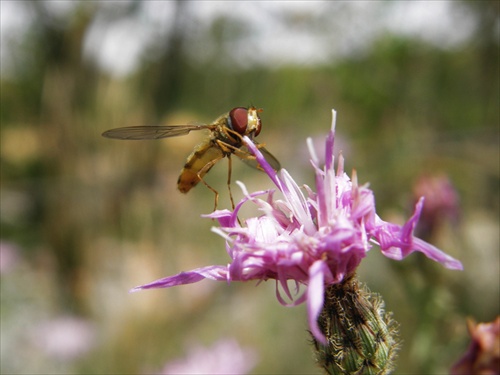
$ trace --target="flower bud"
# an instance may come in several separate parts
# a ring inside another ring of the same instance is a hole
[[[326,287],[323,309],[318,319],[318,323],[327,340],[327,346],[320,344],[313,336],[317,362],[329,375],[338,374],[388,374],[394,367],[394,360],[398,349],[397,330],[397,324],[384,309],[384,303],[378,294],[372,293],[364,286],[360,288],[357,278],[353,276],[338,284],[333,284]]]

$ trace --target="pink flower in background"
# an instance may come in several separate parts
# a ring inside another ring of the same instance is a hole
[[[44,351],[49,355],[63,361],[68,361],[76,359],[85,355],[96,345],[96,333],[94,325],[83,319],[71,316],[60,316],[39,325],[32,335],[32,340]]]
[[[361,261],[374,244],[379,246],[385,256],[395,260],[401,260],[413,252],[418,251],[449,269],[462,269],[462,263],[429,244],[412,235],[423,206],[423,197],[419,200],[410,219],[402,226],[383,221],[376,213],[374,194],[367,186],[359,186],[355,172],[352,179],[343,171],[344,161],[341,154],[335,171],[333,153],[335,122],[335,111],[332,126],[326,141],[324,168],[319,168],[314,148],[310,146],[313,167],[316,177],[316,191],[304,185],[304,193],[286,170],[275,172],[252,142],[245,137],[245,143],[283,196],[283,199],[276,199],[274,190],[261,191],[249,193],[243,184],[239,183],[246,197],[235,207],[235,211],[219,210],[205,217],[217,219],[221,226],[213,230],[225,238],[227,251],[232,261],[228,266],[207,266],[161,279],[132,290],[169,287],[197,282],[205,278],[222,281],[276,280],[276,295],[281,304],[294,306],[307,301],[310,330],[317,340],[325,344],[325,339],[316,321],[323,306],[325,285],[339,283],[354,273]],[[263,213],[259,216],[246,219],[243,226],[239,225],[238,214],[242,206],[252,203]],[[301,291],[300,285],[306,286],[305,291]],[[295,286],[291,291],[289,281]]]
[[[0,243],[0,275],[5,274],[11,271],[15,268],[16,264],[20,261],[20,249],[16,244],[2,240]]]
[[[500,373],[500,316],[490,323],[482,323],[476,324],[473,320],[468,320],[468,330],[471,337],[471,341],[466,353],[463,356],[452,368],[450,372],[451,375],[466,375],[470,374],[491,375],[495,375]]]
[[[235,340],[229,339],[222,339],[215,343],[213,347],[209,348],[205,348],[200,346],[193,346],[188,354],[185,358],[172,361],[166,364],[160,374],[229,374],[233,375],[249,373],[255,365],[257,361],[257,357],[253,350],[241,348]]]
[[[424,238],[429,239],[437,231],[441,224],[448,220],[452,223],[457,223],[459,216],[459,196],[455,188],[449,178],[444,174],[430,176],[430,175],[421,176],[417,181],[413,187],[413,194],[415,201],[424,195],[425,199],[425,205],[422,211],[418,229],[417,230],[418,234]]]

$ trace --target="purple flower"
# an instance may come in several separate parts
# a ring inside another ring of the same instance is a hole
[[[61,361],[71,361],[83,356],[91,350],[96,344],[96,331],[94,325],[87,321],[78,317],[70,316],[60,316],[40,324],[32,333],[32,337],[33,342],[49,355]]]
[[[210,348],[205,348],[198,345],[191,345],[188,355],[184,358],[171,361],[166,364],[161,372],[163,375],[176,374],[248,374],[257,363],[257,356],[253,349],[242,348],[234,339],[222,339],[217,342]]]
[[[276,280],[276,295],[281,304],[294,306],[307,301],[309,325],[314,337],[325,344],[325,338],[316,322],[323,306],[325,285],[337,284],[352,275],[373,244],[378,245],[384,255],[392,259],[401,260],[414,251],[419,251],[450,269],[462,269],[461,263],[430,244],[412,236],[423,206],[423,197],[419,200],[410,219],[402,226],[383,221],[376,213],[374,195],[367,186],[358,186],[355,171],[351,180],[343,170],[344,161],[341,154],[335,171],[333,150],[336,114],[333,110],[332,127],[326,140],[324,168],[320,168],[313,148],[309,142],[316,179],[316,192],[307,186],[302,191],[286,170],[275,172],[251,140],[245,137],[245,143],[283,196],[283,199],[276,199],[272,190],[249,193],[243,184],[238,182],[246,197],[232,211],[220,209],[205,217],[217,219],[221,226],[213,230],[225,238],[227,251],[232,261],[228,266],[208,266],[161,279],[135,288],[133,290],[168,287],[196,282],[206,278],[223,281]],[[262,216],[247,218],[244,226],[240,226],[237,215],[240,209],[245,203],[253,203],[262,212]],[[300,285],[306,286],[305,291],[301,291]],[[295,286],[291,291],[289,281]],[[287,304],[285,297],[292,301]]]
[[[413,187],[413,195],[416,200],[425,195],[426,204],[421,213],[421,218],[417,234],[425,239],[429,239],[436,235],[443,223],[447,222],[455,223],[458,221],[460,211],[459,196],[455,188],[450,180],[446,175],[440,174],[436,175],[424,175],[419,178]]]
[[[462,375],[473,374],[492,375],[499,374],[500,370],[500,316],[497,316],[493,322],[476,324],[472,319],[468,319],[467,324],[471,341],[467,350],[459,361],[453,365],[450,371],[450,375]]]

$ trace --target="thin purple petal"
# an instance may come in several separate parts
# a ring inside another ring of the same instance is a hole
[[[246,145],[254,156],[255,156],[257,160],[260,165],[275,184],[280,189],[280,184],[278,180],[276,171],[271,167],[262,154],[255,145],[250,138],[244,135],[243,139]]]
[[[324,297],[324,278],[325,274],[328,270],[328,268],[322,260],[318,260],[309,268],[309,282],[307,292],[307,305],[309,325],[312,333],[317,340],[326,346],[327,341],[324,335],[319,328],[317,321],[323,307]]]
[[[445,253],[434,246],[418,238],[413,237],[413,249],[422,253],[427,257],[435,261],[441,263],[445,267],[449,269],[458,270],[463,270],[463,266],[461,262]]]
[[[138,286],[130,290],[130,292],[135,292],[140,290],[156,288],[167,288],[180,285],[184,285],[194,283],[204,279],[209,279],[221,281],[227,279],[227,267],[223,266],[208,266],[185,272],[182,272],[176,275],[163,278],[144,285]]]
[[[200,215],[203,217],[207,218],[216,219],[218,220],[221,227],[230,227],[235,226],[236,222],[236,221],[232,212],[226,209],[222,210],[217,210],[211,213],[212,214]]]
[[[334,166],[333,165],[333,161],[334,157],[333,154],[334,140],[336,121],[336,111],[332,109],[332,123],[330,131],[328,134],[326,142],[325,155],[325,169],[328,170],[333,170]]]

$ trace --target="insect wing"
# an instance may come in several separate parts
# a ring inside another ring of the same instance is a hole
[[[235,154],[246,164],[254,169],[263,170],[262,168],[255,158],[250,152],[246,146],[242,146]],[[279,171],[281,168],[280,162],[265,148],[258,145],[258,143],[254,142],[266,160],[275,171]]]
[[[109,138],[125,140],[151,140],[186,135],[193,131],[208,129],[212,131],[214,127],[211,125],[165,125],[163,126],[134,126],[117,128],[105,131],[102,136]]]

